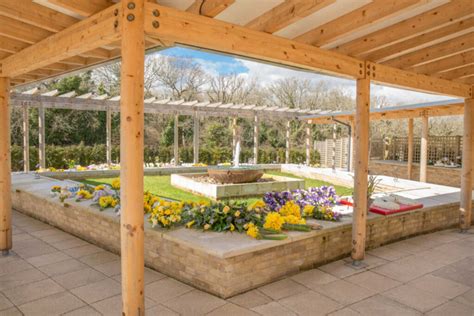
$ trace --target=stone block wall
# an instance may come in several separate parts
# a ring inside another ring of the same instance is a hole
[[[287,240],[266,243],[262,241],[261,247],[254,247],[246,251],[241,250],[221,256],[201,247],[194,247],[192,242],[181,240],[164,230],[145,228],[145,261],[147,266],[207,292],[226,298],[274,281],[284,276],[315,267],[349,255],[351,250],[351,220],[346,218],[342,223],[325,224],[326,228],[308,233],[292,232]],[[31,192],[17,189],[12,192],[13,204],[14,209],[45,222],[116,253],[120,252],[120,229],[119,219],[109,211],[101,212],[87,205],[87,202],[66,204]],[[388,216],[369,215],[368,224],[367,247],[372,248],[415,235],[456,226],[459,218],[459,204],[455,203]]]
[[[454,187],[460,187],[461,173],[461,168],[452,168],[428,166],[427,171],[427,182],[442,185]],[[407,172],[407,164],[404,162],[391,161],[371,160],[369,164],[369,171],[371,174],[384,175],[404,179],[408,179]],[[412,180],[419,180],[419,164],[413,164],[413,169]]]

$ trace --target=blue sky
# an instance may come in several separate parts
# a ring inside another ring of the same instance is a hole
[[[287,77],[296,77],[302,79],[307,79],[314,82],[325,81],[329,87],[338,87],[347,90],[355,95],[355,82],[351,80],[288,68],[249,60],[221,54],[212,53],[204,51],[181,47],[174,47],[159,52],[158,54],[171,56],[190,57],[202,66],[204,70],[211,74],[217,75],[218,74],[237,73],[246,76],[258,78],[258,82],[264,86],[272,83],[273,81]],[[416,92],[377,85],[372,85],[371,90],[372,94],[378,96],[386,96],[392,105],[409,104],[437,101],[452,99],[452,97],[448,97]]]

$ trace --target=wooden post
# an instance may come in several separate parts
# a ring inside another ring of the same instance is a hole
[[[30,171],[30,167],[29,142],[29,110],[27,105],[23,105],[23,123],[22,127],[23,135],[23,160],[24,172],[27,172],[26,173]]]
[[[233,158],[235,155],[235,153],[237,141],[237,118],[235,117],[233,118],[232,119],[232,148]]]
[[[289,119],[286,123],[286,139],[285,158],[285,164],[289,164],[290,162],[290,134],[291,122]]]
[[[121,271],[122,277],[122,315],[127,316],[144,315],[144,217],[143,213],[144,175],[144,59],[145,50],[144,18],[144,0],[121,1],[121,23],[122,31],[121,50],[122,54],[121,77],[121,96],[120,107],[121,115],[120,144],[121,148],[120,155],[121,169],[120,173],[121,183],[121,255],[122,267]]]
[[[174,165],[177,166],[180,164],[179,157],[179,114],[175,114],[174,119],[174,140],[173,144],[174,150]]]
[[[256,114],[254,117],[254,163],[257,164],[258,164],[258,160],[259,142],[259,118]]]
[[[42,104],[38,107],[38,124],[39,146],[39,164],[42,169],[46,168],[46,163],[45,142],[45,110]]]
[[[112,116],[111,110],[108,106],[106,112],[106,161],[109,166],[111,165],[112,161],[112,143],[111,139],[112,125],[111,126],[112,119],[111,114]]]
[[[354,170],[355,151],[355,147],[354,143],[355,139],[355,125],[353,120],[350,122],[351,126],[350,145],[350,171],[353,172]]]
[[[337,127],[335,123],[333,125],[332,142],[333,140],[332,149],[332,169],[335,170],[336,168],[336,145],[337,137],[336,135]]]
[[[200,134],[199,136],[200,130],[200,123],[198,114],[196,113],[194,116],[194,120],[193,139],[193,163],[195,164],[199,163],[199,148]]]
[[[306,123],[306,161],[306,165],[308,166],[310,165],[311,157],[311,127],[310,123]]]
[[[420,176],[419,181],[422,182],[426,182],[427,180],[427,175],[428,153],[428,148],[429,126],[429,120],[428,116],[424,115],[423,117],[422,115],[422,129],[420,155]]]
[[[414,127],[414,122],[413,118],[409,118],[411,119],[408,119],[408,140],[407,145],[408,149],[407,168],[407,176],[409,180],[411,180],[413,171],[413,161],[414,149],[413,145]]]
[[[462,232],[467,231],[470,227],[472,219],[472,184],[473,152],[474,148],[473,144],[474,140],[474,99],[465,99],[464,114],[463,148],[462,157],[461,195],[460,208],[460,228]]]
[[[10,102],[9,98],[10,82],[9,78],[0,77],[0,249],[3,254],[7,254],[12,247],[12,231],[11,214],[12,210],[11,197],[11,167],[10,144],[11,139],[10,132]]]
[[[355,138],[354,142],[355,146],[354,179],[354,208],[352,228],[352,248],[351,257],[356,262],[364,259],[365,254],[366,228],[368,201],[367,193],[368,179],[369,126],[370,96],[370,80],[366,78],[362,79],[357,79],[357,91],[355,121]]]

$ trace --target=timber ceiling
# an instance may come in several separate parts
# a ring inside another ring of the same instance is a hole
[[[413,72],[467,84],[474,84],[474,0],[280,0],[205,0],[155,0],[158,4],[250,28],[357,58]],[[104,0],[0,0],[0,60],[18,52],[112,5],[118,1]],[[16,85],[29,83],[97,65],[120,57],[120,41],[60,61],[12,78],[12,83]],[[167,46],[169,44],[147,37],[147,47]]]

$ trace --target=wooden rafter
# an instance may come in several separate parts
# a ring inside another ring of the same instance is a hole
[[[300,43],[224,22],[176,10],[158,5],[148,3],[145,30],[149,36],[155,37],[164,40],[218,51],[231,54],[260,59],[286,65],[356,78],[365,77],[364,61],[360,60],[305,44]],[[410,88],[415,90],[432,92],[456,96],[466,97],[471,95],[471,87],[441,79],[417,74],[382,65],[372,64],[368,70],[371,80],[391,85]],[[157,27],[152,26],[154,21],[158,22]],[[159,13],[157,18],[154,14],[155,10]],[[226,41],[222,40],[225,33]],[[373,67],[378,69],[372,72]]]
[[[247,27],[256,30],[268,33],[274,33],[295,22],[302,18],[307,16],[335,2],[335,0],[287,0],[266,12],[262,15],[257,17],[245,25]]]
[[[459,79],[457,81],[465,84],[469,84],[474,85],[474,75],[472,76],[471,76]]]
[[[320,47],[333,41],[351,32],[379,21],[402,10],[422,2],[419,0],[375,0],[367,4],[338,18],[334,19],[305,33],[294,38],[297,41],[302,42]]]
[[[29,46],[29,44],[10,38],[3,36],[0,35],[0,51],[2,51],[10,53],[15,53]]]
[[[0,35],[14,39],[25,43],[32,44],[36,43],[53,34],[53,33],[37,27],[32,26],[26,23],[4,16],[0,16]]]
[[[390,26],[374,32],[360,38],[345,43],[334,48],[333,50],[338,52],[354,56],[358,56],[389,44],[404,38],[418,34],[430,29],[435,28],[472,14],[472,10],[467,9],[472,7],[472,0],[457,0],[440,6],[428,11]]]
[[[201,15],[209,17],[214,17],[226,9],[236,1],[234,0],[195,0],[192,5],[188,7],[186,11],[192,13]]]
[[[412,66],[428,62],[468,50],[474,48],[474,32],[470,32],[470,33],[454,38],[450,40],[433,45],[384,62],[383,64],[399,68],[406,69]]]
[[[77,23],[68,28],[49,37],[3,60],[3,75],[14,76],[40,68],[80,54],[102,46],[120,39],[120,30],[117,16],[119,15],[120,5],[115,5],[87,19]]]
[[[61,7],[69,11],[85,17],[89,17],[98,12],[105,9],[110,6],[114,4],[114,2],[109,0],[90,0],[86,1],[80,0],[48,0],[48,2]]]
[[[418,35],[402,41],[399,41],[395,43],[362,55],[363,58],[376,62],[381,62],[397,55],[401,55],[404,52],[429,43],[468,29],[474,27],[474,17],[469,17],[469,18],[455,22],[434,30],[430,30]]]
[[[441,78],[450,80],[465,77],[467,77],[471,75],[474,75],[474,64],[470,64],[472,65],[469,65],[445,72],[440,73],[435,76],[437,76]]]
[[[411,70],[418,73],[425,74],[432,74],[457,68],[460,66],[474,63],[474,49],[469,51],[465,52],[451,56],[418,66],[412,68]]]

